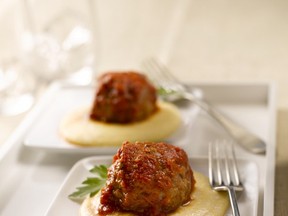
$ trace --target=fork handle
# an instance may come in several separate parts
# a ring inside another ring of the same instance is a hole
[[[193,102],[206,112],[212,117],[220,123],[236,141],[238,143],[242,146],[247,150],[254,153],[259,154],[265,154],[266,150],[266,146],[265,142],[255,135],[241,126],[237,124],[226,116],[224,115],[206,101],[198,99],[195,97],[193,93],[187,92],[187,94],[185,94],[185,98]],[[253,143],[252,145],[250,144]]]
[[[229,196],[231,206],[232,210],[233,216],[240,216],[240,214],[237,202],[236,193],[233,187],[227,187],[227,189]]]

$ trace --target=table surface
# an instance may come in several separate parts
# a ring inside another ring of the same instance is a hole
[[[220,0],[196,1],[186,0],[172,1],[174,0],[144,1],[125,0],[119,1],[106,0],[99,1],[95,8],[98,37],[97,35],[97,72],[100,73],[107,70],[122,69],[139,69],[139,64],[145,57],[156,56],[162,59],[180,80],[187,82],[208,82],[230,82],[245,81],[250,82],[273,81],[278,85],[277,100],[277,134],[275,200],[275,216],[288,215],[288,171],[288,135],[287,131],[288,125],[288,60],[288,1],[282,0],[269,1],[251,0],[236,1]],[[0,117],[0,147],[10,135],[26,114],[10,117]]]

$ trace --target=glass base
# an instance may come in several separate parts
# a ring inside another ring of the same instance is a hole
[[[20,114],[27,111],[31,108],[34,103],[34,97],[30,94],[27,94],[29,93],[17,96],[10,97],[12,96],[1,98],[0,99],[0,116],[11,116]]]

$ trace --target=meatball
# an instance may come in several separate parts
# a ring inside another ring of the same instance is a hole
[[[144,75],[131,71],[126,72],[112,72],[106,73],[99,77],[98,82],[99,83],[96,91],[96,95],[90,115],[90,119],[95,120],[111,123],[129,123],[143,120],[148,117],[157,110],[156,101],[157,97],[156,90],[148,81]]]
[[[108,178],[105,187],[102,189],[99,210],[100,215],[104,215],[114,211],[129,212],[143,216],[163,216],[175,210],[180,206],[190,201],[190,196],[194,187],[195,181],[188,159],[187,154],[181,149],[172,145],[161,142],[157,143],[149,142],[135,142],[137,143],[124,142],[122,146],[114,157],[112,166],[108,170]]]

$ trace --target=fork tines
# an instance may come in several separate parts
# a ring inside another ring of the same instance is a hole
[[[155,85],[159,87],[176,91],[185,91],[181,83],[170,71],[164,64],[154,58],[149,58],[142,62],[142,66],[145,70],[148,76]]]
[[[226,141],[217,141],[209,144],[209,178],[211,186],[216,190],[225,190],[225,187],[229,186],[234,188],[234,190],[238,191],[242,191],[243,187],[240,180],[239,175],[233,144]]]
[[[209,178],[211,186],[214,190],[221,191],[223,190],[228,192],[233,215],[236,216],[241,216],[238,208],[237,199],[235,191],[242,191],[243,187],[239,178],[238,170],[235,155],[234,149],[232,144],[226,141],[222,142],[218,141],[213,143],[210,143],[209,148]]]

